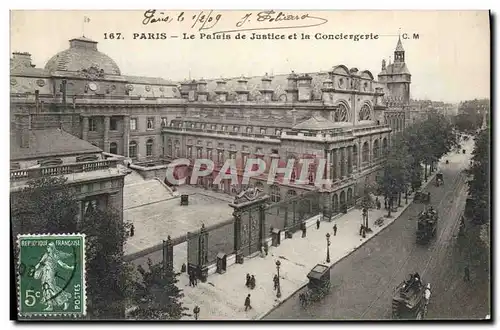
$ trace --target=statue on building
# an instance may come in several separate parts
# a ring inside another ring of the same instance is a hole
[[[386,62],[384,58],[382,61],[382,71],[386,70]]]
[[[235,198],[233,204],[238,204],[245,203],[251,201],[252,201],[259,199],[257,198],[263,195],[263,190],[256,187],[250,187],[245,190],[241,191]]]

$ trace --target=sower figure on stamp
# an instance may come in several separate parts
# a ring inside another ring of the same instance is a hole
[[[46,294],[50,294],[50,292],[56,292],[60,293],[56,296],[46,300],[44,296],[46,307],[45,311],[52,311],[54,306],[62,306],[63,310],[67,310],[69,306],[69,301],[71,298],[71,294],[63,290],[56,283],[56,274],[58,266],[68,270],[73,270],[75,266],[70,266],[63,262],[63,259],[71,257],[71,254],[59,251],[55,248],[55,244],[52,242],[47,245],[47,250],[35,267],[34,278],[36,279],[40,279],[42,286]]]

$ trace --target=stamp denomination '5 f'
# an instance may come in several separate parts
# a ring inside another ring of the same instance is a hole
[[[74,234],[48,235],[18,235],[19,258],[18,279],[18,313],[23,316],[82,316],[86,314],[85,267],[85,234]]]

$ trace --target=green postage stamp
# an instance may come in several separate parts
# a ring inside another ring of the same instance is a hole
[[[22,316],[84,316],[86,312],[85,261],[85,234],[65,234],[55,235],[45,234],[43,235],[18,235],[18,313]]]

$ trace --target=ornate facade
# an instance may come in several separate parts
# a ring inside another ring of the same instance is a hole
[[[327,191],[334,205],[350,203],[360,194],[366,180],[373,180],[383,160],[384,150],[390,147],[390,133],[404,129],[407,124],[411,77],[405,62],[405,53],[400,39],[397,44],[394,64],[382,62],[382,69],[376,81],[370,71],[338,65],[325,72],[254,77],[245,78],[187,81],[178,84],[159,78],[125,76],[111,58],[98,51],[96,42],[84,37],[70,40],[70,48],[57,54],[48,61],[44,69],[34,68],[29,53],[14,53],[11,62],[11,111],[14,130],[17,126],[15,115],[35,114],[57,121],[60,128],[110,153],[132,158],[136,162],[167,162],[178,157],[197,158],[211,158],[216,164],[218,170],[227,157],[235,159],[241,171],[248,157],[262,158],[267,164],[277,157],[283,166],[289,158],[327,158],[325,173],[335,184],[321,188]],[[301,169],[298,165],[292,176],[292,182],[284,184],[278,175],[276,184],[266,187],[267,176],[253,180],[256,185],[270,195],[273,202],[304,191],[315,189],[313,185],[294,185]],[[213,177],[200,179],[199,184],[212,189],[219,189],[235,194],[243,187],[230,187],[225,181],[215,188],[212,183]],[[314,182],[316,160],[308,171],[310,181]],[[180,170],[189,176],[189,169]],[[72,120],[62,119],[70,115]]]

